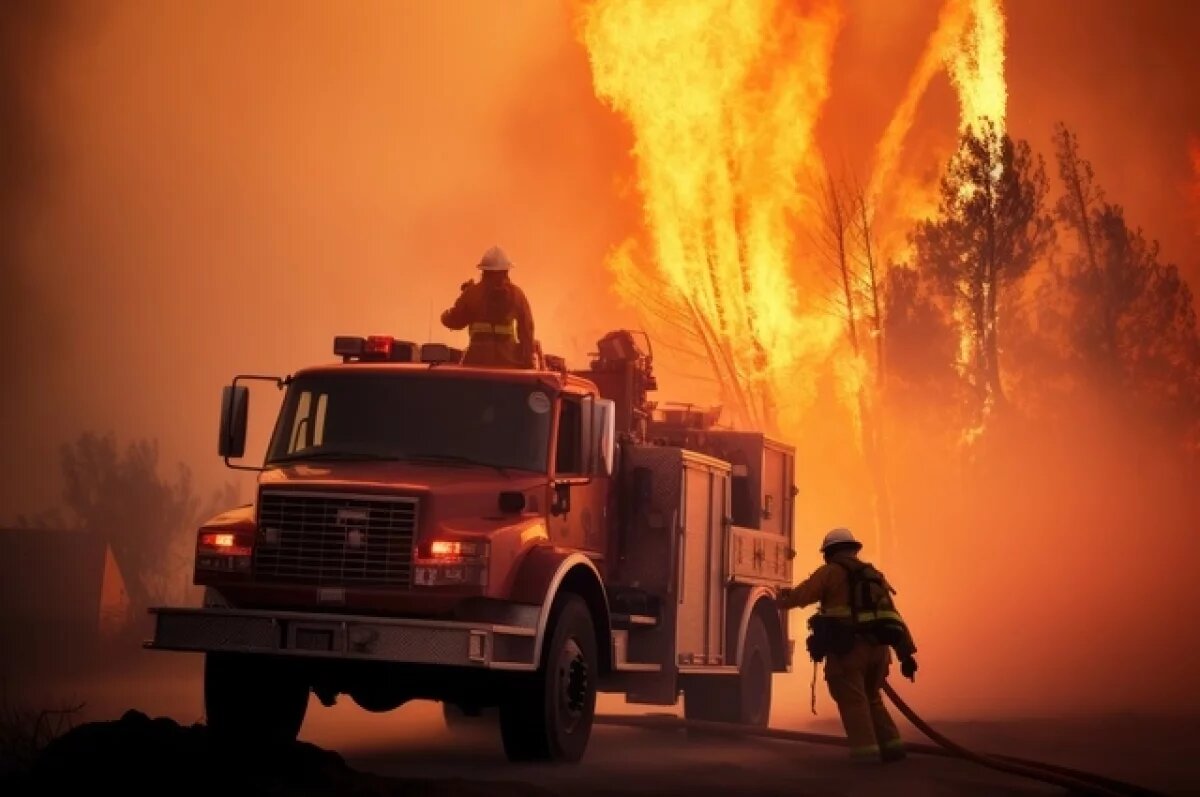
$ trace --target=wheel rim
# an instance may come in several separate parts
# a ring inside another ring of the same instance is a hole
[[[567,733],[572,733],[584,721],[590,684],[590,672],[582,648],[574,638],[568,638],[561,649],[556,668],[555,701],[560,728]]]

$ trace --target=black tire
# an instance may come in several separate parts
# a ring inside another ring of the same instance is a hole
[[[763,621],[756,615],[751,617],[747,630],[738,675],[694,677],[684,684],[684,714],[687,719],[734,723],[765,727],[769,719],[772,690],[772,661],[769,640]]]
[[[586,605],[580,597],[568,594],[561,598],[552,616],[543,647],[540,670],[533,676],[519,679],[500,706],[500,728],[505,751],[510,761],[547,761],[572,763],[580,760],[587,746],[594,718],[598,664],[594,624]]]
[[[245,654],[208,653],[205,660],[204,681],[204,701],[208,727],[217,738],[230,741],[280,745],[295,741],[303,722],[309,698],[309,686],[295,662]]]

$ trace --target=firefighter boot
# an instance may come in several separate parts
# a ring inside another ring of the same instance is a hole
[[[857,762],[880,762],[881,750],[876,735],[873,715],[867,690],[867,664],[874,646],[860,640],[849,654],[831,655],[826,659],[825,676],[830,693],[836,703],[848,738],[851,760]]]
[[[890,662],[890,653],[887,646],[873,646],[867,657],[867,665],[865,671],[865,683],[871,718],[875,736],[880,747],[883,761],[887,763],[903,760],[906,756],[904,745],[897,728],[883,702],[881,690],[888,674]]]

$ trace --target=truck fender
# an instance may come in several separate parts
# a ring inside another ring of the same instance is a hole
[[[544,639],[549,626],[554,603],[560,592],[568,590],[577,594],[586,602],[592,615],[597,635],[597,650],[603,672],[611,669],[610,617],[607,597],[600,574],[594,563],[582,553],[545,546],[540,546],[531,550],[525,557],[515,578],[512,599],[517,602],[540,605],[534,648],[534,662],[540,667]]]
[[[777,672],[790,671],[790,646],[787,634],[786,615],[781,612],[776,603],[774,589],[760,585],[753,586],[739,585],[731,589],[727,616],[730,621],[727,626],[726,651],[732,655],[731,665],[740,666],[745,639],[751,617],[758,613],[763,619],[771,646],[773,670]]]

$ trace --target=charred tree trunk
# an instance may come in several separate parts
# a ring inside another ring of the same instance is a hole
[[[892,532],[891,504],[882,452],[882,433],[873,395],[868,382],[859,385],[854,399],[857,405],[860,446],[872,488],[872,505],[875,517],[875,549],[882,560],[895,547]],[[852,206],[828,172],[826,178],[825,226],[838,274],[844,303],[847,335],[854,357],[861,359],[863,355],[856,319],[855,295],[858,276],[851,261],[848,237],[852,228]],[[864,198],[860,191],[856,198],[860,210],[864,248],[870,260],[870,227]],[[880,319],[877,293],[874,288],[874,266],[872,262],[869,267],[872,299],[874,303],[876,332]],[[881,367],[877,358],[876,368]]]

